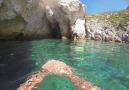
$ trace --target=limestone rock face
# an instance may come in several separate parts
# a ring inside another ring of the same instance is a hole
[[[95,15],[91,16],[87,16],[87,37],[94,40],[110,41],[117,42],[129,42],[129,10],[124,10],[122,11],[116,12],[112,12],[102,13]]]
[[[47,38],[52,37],[59,38],[63,37],[70,38],[84,39],[85,37],[85,5],[84,5],[78,0],[35,0],[0,0],[0,39],[8,39],[15,38],[19,36],[22,36],[26,38]],[[79,28],[80,26],[81,28],[81,29]]]
[[[110,41],[115,41],[116,39],[119,40],[119,38],[120,37],[116,36],[115,28],[113,27],[111,26],[113,25],[109,25],[111,24],[102,20],[97,19],[93,19],[89,21],[87,21],[87,28],[89,36],[87,36],[93,40],[97,40]],[[121,40],[120,41],[121,43]]]
[[[47,8],[46,6],[46,16],[49,21],[51,24],[52,28],[56,28],[59,27],[60,29],[61,35],[62,37],[71,38],[84,39],[85,37],[85,12],[86,14],[85,9],[85,5],[84,5],[78,0],[60,0],[57,6],[56,4],[54,5],[50,5],[48,4]]]

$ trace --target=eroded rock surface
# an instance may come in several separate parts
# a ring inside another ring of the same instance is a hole
[[[80,89],[78,90],[99,90],[101,89],[97,87],[92,85],[92,83],[86,81],[80,78],[74,74],[72,73],[71,68],[64,63],[56,60],[52,60],[48,61],[45,65],[42,66],[42,70],[38,72],[37,73],[32,75],[30,78],[31,79],[29,79],[16,90],[37,90],[37,89],[44,78],[46,76],[51,74],[55,74],[64,75],[68,77],[74,84],[76,86]]]
[[[60,38],[64,37],[72,39],[84,39],[85,37],[85,5],[84,5],[78,0],[0,0],[0,39],[8,39],[21,37],[30,38],[47,38],[51,37],[56,38]],[[81,28],[81,29],[79,28],[80,26]]]
[[[97,40],[109,41],[122,42],[129,42],[129,9],[126,10],[115,12],[99,13],[101,14],[91,15],[87,16],[87,30],[88,34],[87,34],[90,39]]]

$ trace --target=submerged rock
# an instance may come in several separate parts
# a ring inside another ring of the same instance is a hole
[[[16,90],[37,90],[41,83],[44,79],[46,76],[54,74],[59,75],[63,75],[69,78],[73,84],[79,88],[79,90],[100,90],[98,87],[94,86],[89,82],[86,81],[80,78],[74,74],[72,73],[71,68],[64,63],[56,60],[52,60],[48,61],[45,65],[42,66],[42,70],[38,72],[37,73],[32,75],[30,78],[31,79],[29,79]]]
[[[86,16],[85,9],[85,5],[83,4],[78,0],[35,0],[0,0],[0,39],[9,39],[21,37],[28,38],[50,38],[48,37],[57,38],[65,37],[70,39],[73,38],[77,37],[77,39],[84,39],[85,37],[85,14]],[[81,26],[83,28],[79,29],[81,28],[77,28]]]

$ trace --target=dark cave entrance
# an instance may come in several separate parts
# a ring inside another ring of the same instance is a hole
[[[54,27],[53,29],[52,27],[52,38],[61,39],[62,38],[61,33],[61,31],[58,23],[56,23]]]
[[[23,40],[24,38],[24,37],[23,33],[19,33],[18,35],[14,37],[14,40]]]

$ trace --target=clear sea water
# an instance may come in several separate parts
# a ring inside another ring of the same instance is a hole
[[[42,82],[38,88],[38,90],[78,90],[78,87],[75,86],[70,80],[70,79],[65,76],[61,75],[49,75],[45,77]]]
[[[45,40],[25,41],[1,41],[0,44],[0,90],[16,90],[17,87],[26,80],[27,77],[41,68],[41,66],[51,59],[54,59],[62,61],[68,65],[73,68],[73,72],[78,76],[88,81],[90,81],[95,85],[96,85],[102,89],[100,90],[129,90],[129,44],[119,43],[100,42],[96,41],[72,41],[68,40],[48,39],[43,39]]]

